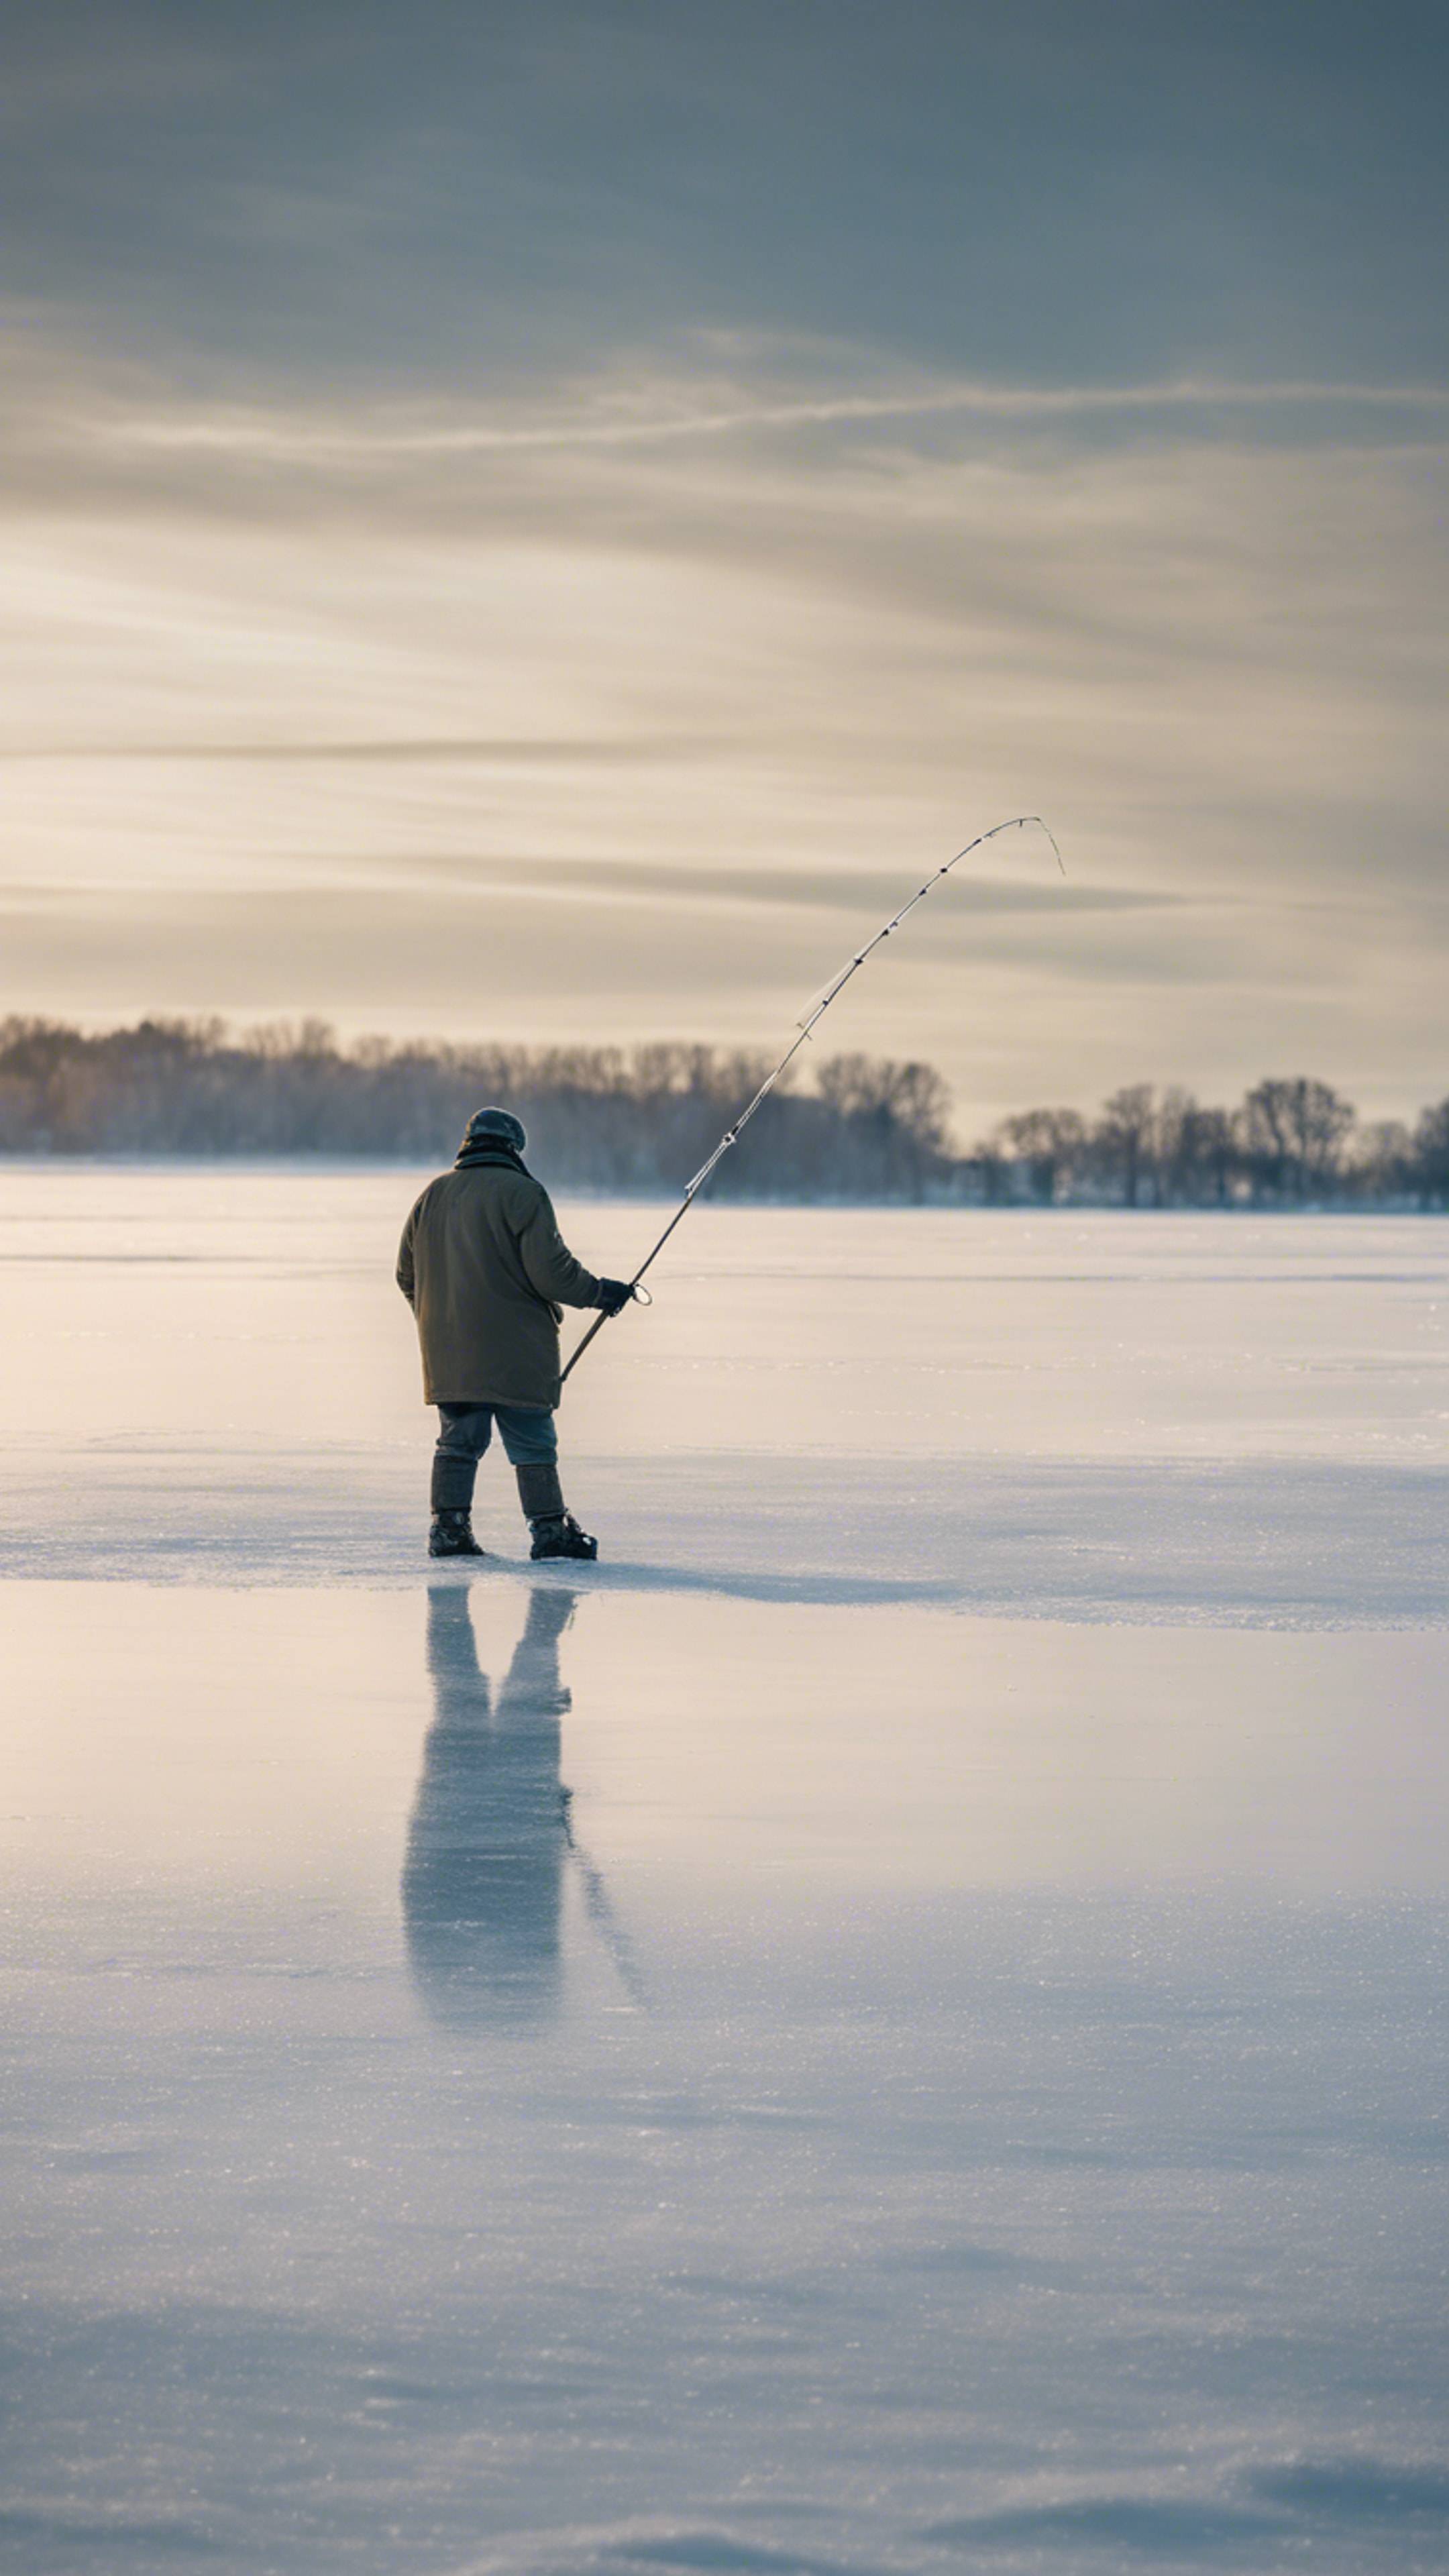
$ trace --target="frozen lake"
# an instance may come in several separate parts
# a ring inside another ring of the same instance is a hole
[[[9,1167],[0,1173],[7,1673],[4,2560],[27,2576],[191,2565],[259,2576],[995,2570],[1441,2570],[1449,2559],[1445,1974],[1449,1961],[1449,1221],[697,1210],[659,1274],[658,1303],[601,1336],[565,1405],[566,1491],[606,1553],[598,1569],[527,1569],[508,1475],[487,1461],[476,1520],[493,1564],[431,1569],[423,1553],[429,1422],[391,1262],[415,1174]],[[660,1222],[652,1208],[564,1208],[582,1257],[623,1272]]]

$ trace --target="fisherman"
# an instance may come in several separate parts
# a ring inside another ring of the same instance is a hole
[[[413,1208],[403,1231],[396,1276],[416,1318],[422,1354],[425,1402],[436,1405],[442,1422],[432,1465],[430,1556],[483,1556],[470,1526],[475,1474],[496,1422],[532,1536],[531,1558],[597,1558],[597,1543],[566,1510],[558,1476],[555,1412],[561,1393],[559,1332],[564,1304],[616,1315],[632,1295],[629,1284],[591,1274],[564,1246],[548,1194],[523,1165],[526,1131],[518,1118],[500,1107],[484,1107],[470,1119],[454,1168],[431,1181]]]

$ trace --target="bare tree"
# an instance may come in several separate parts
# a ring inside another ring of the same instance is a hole
[[[843,1123],[857,1146],[859,1186],[879,1188],[882,1171],[893,1166],[907,1177],[912,1196],[923,1198],[929,1181],[937,1175],[945,1153],[950,1094],[937,1070],[917,1061],[902,1063],[851,1053],[831,1058],[818,1069],[816,1083],[819,1096]]]
[[[1416,1126],[1413,1142],[1413,1180],[1420,1203],[1424,1207],[1449,1205],[1449,1098],[1423,1111]]]
[[[1033,1196],[1042,1204],[1051,1204],[1084,1162],[1088,1139],[1086,1125],[1079,1113],[1068,1108],[1032,1110],[1004,1120],[996,1133],[1015,1159],[1026,1167]]]
[[[1206,1192],[1219,1207],[1225,1207],[1230,1200],[1237,1163],[1237,1142],[1233,1113],[1218,1107],[1196,1108],[1194,1115],[1194,1169],[1204,1177],[1207,1185]]]
[[[1355,1110],[1325,1083],[1300,1077],[1289,1080],[1265,1079],[1247,1096],[1242,1109],[1243,1136],[1256,1193],[1298,1200],[1331,1187],[1337,1173],[1341,1147],[1354,1122]]]
[[[1123,1088],[1106,1100],[1092,1138],[1095,1158],[1108,1179],[1109,1187],[1120,1187],[1123,1204],[1131,1209],[1137,1207],[1144,1166],[1151,1164],[1155,1135],[1156,1097],[1154,1086],[1143,1083]]]
[[[1153,1188],[1155,1205],[1194,1203],[1207,1194],[1208,1185],[1204,1165],[1205,1121],[1214,1114],[1203,1110],[1190,1092],[1177,1085],[1167,1088],[1158,1105],[1154,1122]]]

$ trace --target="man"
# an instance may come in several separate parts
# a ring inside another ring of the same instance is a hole
[[[564,1304],[617,1314],[632,1294],[627,1283],[595,1277],[565,1249],[546,1190],[524,1168],[525,1129],[511,1112],[488,1106],[471,1118],[454,1169],[431,1182],[408,1216],[399,1251],[397,1283],[415,1311],[422,1353],[425,1402],[436,1404],[442,1421],[432,1467],[430,1556],[483,1556],[470,1527],[476,1466],[488,1447],[495,1418],[507,1456],[516,1469],[521,1504],[532,1534],[532,1559],[597,1557],[597,1544],[565,1508],[557,1470],[556,1408],[561,1393],[559,1332]]]

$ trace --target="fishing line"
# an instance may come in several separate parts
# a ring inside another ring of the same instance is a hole
[[[824,987],[797,1026],[797,1033],[787,1050],[688,1184],[679,1207],[628,1283],[630,1297],[648,1304],[648,1292],[640,1293],[640,1283],[725,1155],[734,1147],[743,1131],[845,987],[876,950],[961,861],[1003,832],[1035,826],[1045,835],[1065,878],[1065,865],[1053,834],[1040,815],[1021,815],[1003,821],[976,836],[933,874]],[[561,1374],[562,1386],[609,1317],[601,1311],[579,1342]]]

